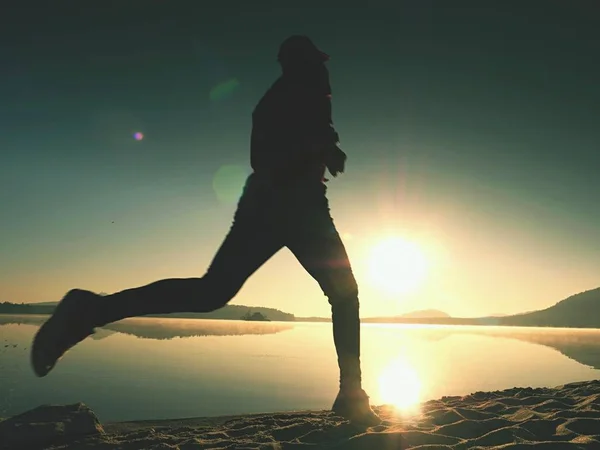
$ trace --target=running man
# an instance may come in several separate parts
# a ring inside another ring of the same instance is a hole
[[[330,57],[322,52],[305,36],[291,36],[280,45],[278,60],[283,72],[258,103],[252,115],[251,164],[253,171],[246,181],[230,230],[203,277],[197,278],[160,280],[148,285],[103,296],[77,288],[68,292],[34,338],[31,353],[32,367],[37,376],[46,376],[65,352],[93,333],[95,328],[126,318],[145,315],[190,312],[204,313],[216,310],[226,305],[254,272],[283,247],[287,247],[307,271],[319,284],[331,305],[333,334],[340,373],[340,389],[332,408],[335,413],[354,422],[369,426],[378,424],[380,420],[370,407],[368,397],[361,385],[359,304],[357,284],[346,251],[330,215],[325,174],[326,168],[334,178],[345,171],[346,156],[339,146],[338,135],[333,126],[331,115],[331,92],[326,64]]]

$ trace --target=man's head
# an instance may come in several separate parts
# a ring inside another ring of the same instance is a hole
[[[329,55],[319,50],[311,40],[307,36],[299,35],[295,35],[286,39],[280,46],[278,54],[278,61],[283,67],[290,66],[301,66],[322,64],[329,60]]]

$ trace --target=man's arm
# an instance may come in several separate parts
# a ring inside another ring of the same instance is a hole
[[[331,94],[319,96],[315,104],[314,127],[314,132],[315,140],[320,149],[322,156],[322,160],[333,177],[335,177],[339,174],[344,172],[345,167],[346,156],[339,146],[340,142],[339,135],[333,124]]]
[[[335,129],[332,118],[332,108],[331,95],[313,92],[304,92],[299,102],[300,108],[298,120],[300,130],[299,135],[302,136],[303,146],[306,150],[306,156],[314,162],[326,165],[330,172],[334,177],[343,172],[345,167],[346,156],[339,146],[339,135]]]

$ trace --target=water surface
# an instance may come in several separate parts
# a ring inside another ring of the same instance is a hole
[[[129,319],[110,325],[71,350],[47,377],[40,379],[34,376],[29,365],[29,348],[32,336],[46,317],[0,315],[0,416],[10,416],[45,403],[70,403],[82,401],[91,407],[103,421],[158,419],[329,408],[337,392],[338,372],[330,323],[293,323],[141,318]],[[520,386],[542,387],[600,378],[600,330],[451,326],[424,326],[389,324],[362,324],[364,386],[375,404],[393,404],[404,410],[413,409],[419,402],[447,395],[462,395],[477,391],[497,390]]]

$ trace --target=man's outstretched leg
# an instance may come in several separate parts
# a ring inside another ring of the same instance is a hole
[[[371,426],[378,425],[382,421],[371,409],[368,396],[362,388],[360,357],[360,327],[358,289],[345,248],[330,216],[326,199],[322,196],[303,216],[297,220],[286,240],[287,245],[310,275],[318,282],[331,304],[334,342],[337,354],[340,373],[340,390],[332,408],[334,412],[356,423]]]
[[[41,377],[47,375],[65,352],[94,332],[94,328],[129,317],[180,312],[210,312],[222,307],[233,298],[250,275],[254,272],[283,246],[277,225],[269,217],[268,204],[257,204],[256,199],[242,197],[231,229],[218,251],[204,277],[183,279],[165,279],[140,287],[126,290],[103,297],[91,292],[78,289],[70,290],[59,304],[50,319],[44,323],[37,333],[32,344],[31,359],[34,372]]]

